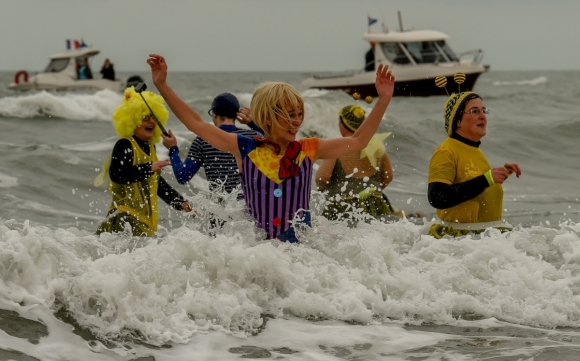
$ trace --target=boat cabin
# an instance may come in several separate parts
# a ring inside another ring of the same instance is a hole
[[[69,51],[65,53],[58,54],[50,56],[50,62],[42,73],[62,73],[67,75],[74,79],[79,79],[79,69],[84,59],[87,58],[90,65],[90,59],[96,55],[98,55],[100,51],[96,49],[84,48]]]
[[[387,63],[399,65],[419,65],[423,64],[438,65],[442,63],[457,63],[461,61],[461,55],[459,56],[453,51],[446,41],[449,37],[442,32],[429,30],[417,30],[413,31],[380,33],[366,33],[363,38],[371,43],[374,48],[375,62],[377,65],[383,59],[387,60]],[[478,59],[474,57],[473,62],[478,63]]]

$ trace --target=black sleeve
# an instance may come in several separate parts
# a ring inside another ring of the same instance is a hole
[[[172,207],[177,210],[182,210],[182,204],[185,200],[172,186],[167,183],[163,177],[159,177],[159,184],[157,194],[162,200]]]
[[[429,183],[428,190],[428,198],[430,205],[437,209],[445,209],[453,207],[466,201],[474,198],[481,194],[489,185],[485,175],[481,175],[477,177],[462,183],[450,185],[440,182],[435,182]]]
[[[151,170],[151,163],[147,163],[133,166],[133,157],[134,157],[130,141],[126,139],[120,139],[115,145],[112,153],[112,157],[109,172],[109,177],[113,182],[121,184],[131,184],[136,182],[145,180],[152,176],[153,172]]]
[[[247,124],[249,128],[261,134],[262,135],[264,135],[264,131],[256,124],[252,121],[251,122]]]

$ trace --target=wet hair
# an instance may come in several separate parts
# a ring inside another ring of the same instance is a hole
[[[287,129],[289,125],[280,123],[278,117],[286,120],[290,119],[286,106],[290,105],[295,111],[302,111],[304,120],[304,102],[302,97],[296,89],[289,84],[281,82],[266,82],[259,85],[254,92],[250,106],[253,120],[267,135],[271,134],[272,126],[281,127]],[[271,121],[271,125],[267,124]]]

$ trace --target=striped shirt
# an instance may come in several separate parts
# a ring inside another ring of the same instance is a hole
[[[240,184],[240,177],[235,157],[230,153],[218,150],[205,141],[201,137],[197,137],[193,142],[189,150],[187,158],[182,162],[179,157],[179,150],[177,146],[170,147],[169,154],[172,166],[176,178],[180,184],[185,184],[203,167],[205,171],[209,186],[211,192],[223,186],[223,190],[230,193]],[[234,133],[250,137],[261,134],[253,130],[242,129],[238,128],[233,125],[221,125],[219,128],[229,133]]]

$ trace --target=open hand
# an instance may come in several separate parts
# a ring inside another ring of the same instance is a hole
[[[385,97],[389,98],[393,96],[395,81],[395,77],[390,70],[388,65],[379,64],[377,71],[375,86],[379,97]]]
[[[159,161],[152,163],[151,168],[152,172],[159,171],[166,166],[170,165],[170,164],[169,160],[161,160],[163,161]]]
[[[147,58],[147,62],[151,69],[151,73],[153,82],[156,86],[159,84],[163,84],[166,82],[167,72],[168,67],[163,56],[156,54],[150,54],[148,60]]]

